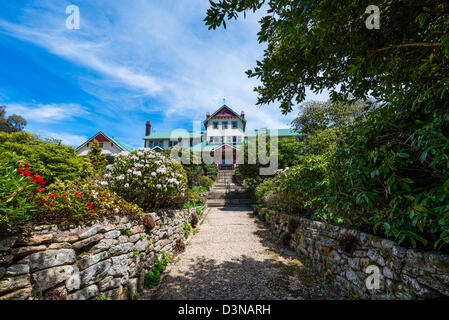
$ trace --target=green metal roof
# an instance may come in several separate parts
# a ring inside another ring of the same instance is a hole
[[[154,132],[149,136],[144,137],[143,139],[157,140],[158,139],[183,138],[195,138],[200,139],[205,133],[205,131],[201,131],[189,132],[180,130],[178,131],[168,131]],[[297,132],[292,129],[267,129],[267,133],[270,134],[273,130],[277,130],[278,136],[282,137],[289,136],[298,136],[303,134]],[[258,135],[259,130],[245,130],[245,137],[254,137]]]
[[[124,144],[120,142],[114,138],[104,133],[101,133],[115,144],[121,149],[124,151],[129,152],[133,152],[133,149]]]
[[[202,136],[205,132],[204,131],[200,131],[190,132],[179,130],[180,131],[173,130],[175,131],[167,131],[153,132],[148,136],[147,136],[142,139],[161,139],[180,138],[201,138]]]
[[[208,142],[206,141],[204,141],[201,143],[191,147],[191,150],[194,152],[210,152],[222,147],[224,145],[232,146],[237,149],[243,144],[238,144],[234,145],[230,144],[208,144]]]
[[[267,129],[267,134],[270,135],[271,133],[272,132],[277,130],[277,135],[281,137],[290,136],[299,136],[303,134],[299,133],[292,129]],[[258,136],[259,130],[255,129],[257,130],[246,130],[245,133],[245,137],[253,137]]]

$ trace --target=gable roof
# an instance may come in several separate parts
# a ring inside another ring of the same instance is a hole
[[[191,151],[196,152],[211,152],[223,147],[223,146],[227,146],[232,148],[237,149],[244,144],[239,144],[233,145],[224,143],[220,144],[210,144],[206,141],[204,141],[200,143],[191,147]]]
[[[75,149],[78,150],[86,144],[95,139],[100,142],[110,142],[117,146],[117,147],[123,151],[130,152],[134,151],[133,150],[133,149],[120,142],[114,138],[110,136],[109,136],[101,131],[98,132],[98,133],[93,136],[77,148]],[[100,139],[96,139],[97,137]]]
[[[212,118],[217,117],[225,117],[234,116],[240,119],[243,122],[244,128],[246,124],[246,120],[243,118],[237,113],[229,107],[226,105],[224,105],[217,110],[208,118],[203,122],[205,127],[207,126],[207,124]]]

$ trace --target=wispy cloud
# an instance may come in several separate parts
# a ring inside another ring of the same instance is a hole
[[[83,106],[76,104],[53,104],[49,105],[33,104],[19,104],[14,103],[10,104],[6,104],[7,108],[6,110],[8,114],[18,114],[24,117],[26,120],[39,123],[54,123],[75,118],[76,117],[84,117],[89,114]]]

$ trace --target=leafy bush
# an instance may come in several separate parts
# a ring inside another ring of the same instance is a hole
[[[138,205],[145,210],[172,207],[179,207],[185,202],[187,194],[187,180],[185,172],[182,166],[177,162],[173,161],[162,155],[147,149],[142,149],[129,154],[122,153],[117,156],[114,165],[107,165],[107,172],[104,176],[105,181],[99,182],[103,184],[109,185],[112,190],[125,199]]]
[[[299,165],[289,168],[280,172],[273,178],[265,180],[256,190],[256,196],[259,201],[266,204],[280,209],[288,213],[304,215],[308,217],[317,216],[327,213],[327,187],[329,183],[328,174],[328,163],[325,156],[313,156],[309,157],[304,157]]]
[[[61,141],[53,139],[42,140],[38,139],[36,135],[22,132],[12,133],[8,133],[0,132],[0,152],[15,152],[23,161],[27,162],[31,165],[30,170],[39,173],[49,185],[57,179],[63,180],[72,180],[78,178],[82,174],[84,159],[77,154],[74,148],[62,144]]]
[[[207,176],[201,176],[199,179],[199,185],[208,188],[206,189],[210,189],[212,186],[214,182],[212,179]]]
[[[7,227],[31,218],[38,208],[38,204],[35,199],[35,195],[42,187],[45,183],[39,175],[30,171],[30,164],[19,161],[19,159],[15,154],[3,153],[0,157],[0,227]]]
[[[424,245],[433,245],[436,249],[449,242],[449,115],[443,107],[434,107],[434,111],[429,111],[429,105],[425,104],[422,109],[415,109],[414,113],[406,110],[398,111],[398,107],[388,106],[378,108],[356,123],[345,135],[338,147],[331,174],[330,194],[332,195],[331,208],[349,225],[356,227],[368,226],[375,231],[397,239],[399,243],[406,241],[414,247],[418,242]]]
[[[203,168],[205,169],[207,177],[208,177],[214,181],[215,181],[217,176],[218,176],[218,169],[217,165],[214,164],[208,165],[203,164]]]

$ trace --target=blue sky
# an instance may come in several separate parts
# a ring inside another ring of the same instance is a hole
[[[226,97],[227,104],[236,111],[245,110],[249,128],[286,128],[297,112],[283,116],[276,104],[259,107],[255,106],[257,98],[252,88],[258,84],[257,80],[247,78],[245,71],[253,67],[256,60],[262,57],[264,47],[257,42],[260,14],[248,14],[246,20],[230,21],[226,30],[208,30],[203,21],[209,4],[207,0],[111,0],[79,1],[50,0],[31,1],[21,0],[7,1],[0,1],[0,105],[6,105],[8,114],[16,113],[24,116],[28,123],[26,130],[47,137],[62,139],[65,143],[76,147],[98,131],[102,131],[135,148],[142,147],[146,121],[151,119],[153,130],[166,131],[181,128],[191,130],[193,121],[204,121],[206,111],[214,112]],[[80,7],[81,26],[79,30],[67,30],[65,22],[68,16],[65,12],[70,3]],[[326,100],[327,94],[315,95],[309,92],[307,100]]]

